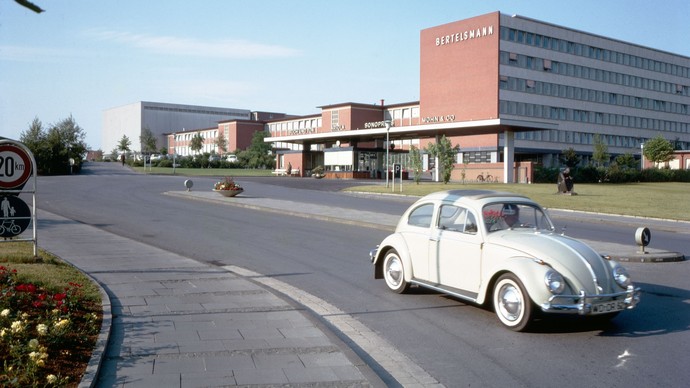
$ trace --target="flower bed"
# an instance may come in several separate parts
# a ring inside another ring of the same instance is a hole
[[[7,387],[47,386],[51,387],[75,386],[79,383],[90,358],[101,324],[101,307],[100,300],[96,301],[85,297],[82,284],[70,282],[59,289],[30,280],[29,276],[23,275],[21,271],[31,272],[28,268],[48,264],[16,264],[22,271],[4,265],[0,265],[0,386]],[[56,273],[64,271],[55,265],[47,265],[46,272]],[[59,278],[63,273],[54,275]]]

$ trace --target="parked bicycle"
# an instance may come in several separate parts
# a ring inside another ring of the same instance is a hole
[[[492,174],[483,175],[483,173],[480,173],[477,177],[477,182],[482,182],[491,183],[496,182],[496,178],[491,175]]]

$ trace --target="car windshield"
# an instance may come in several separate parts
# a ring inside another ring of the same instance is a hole
[[[554,227],[547,215],[538,207],[533,205],[520,203],[499,202],[486,205],[483,209],[483,217],[486,230],[490,232],[502,230],[511,230],[523,228],[553,231]]]

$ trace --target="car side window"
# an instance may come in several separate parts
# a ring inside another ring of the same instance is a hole
[[[454,231],[461,231],[464,229],[465,213],[465,209],[456,206],[450,205],[442,205],[440,209],[438,222],[437,225],[440,229]]]
[[[464,232],[470,234],[476,234],[478,231],[477,223],[476,218],[473,213],[468,211],[467,213],[467,217],[466,219]]]
[[[453,205],[442,205],[439,214],[438,227],[444,230],[468,233],[477,233],[476,217],[469,211],[466,208]]]
[[[410,225],[428,228],[431,226],[432,216],[433,216],[434,204],[425,204],[418,207],[411,212],[408,218],[408,225]]]

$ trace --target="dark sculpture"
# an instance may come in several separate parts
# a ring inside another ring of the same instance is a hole
[[[570,168],[566,168],[561,172],[559,173],[557,185],[558,185],[558,193],[561,194],[573,195],[577,194],[573,191],[574,187],[572,178],[570,175]]]

